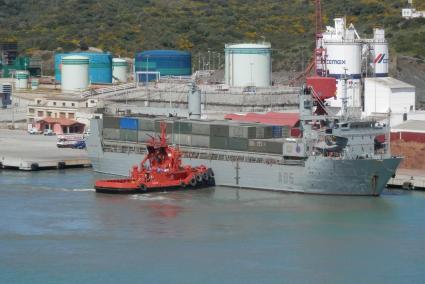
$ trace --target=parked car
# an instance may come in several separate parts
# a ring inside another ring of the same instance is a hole
[[[84,149],[86,148],[86,144],[84,140],[79,140],[81,141],[78,141],[74,144],[73,144],[72,148],[75,149]]]
[[[55,134],[54,133],[51,129],[45,129],[43,133],[43,135],[47,136],[51,136]]]
[[[41,132],[35,128],[32,128],[28,130],[28,133],[32,135],[41,134]]]

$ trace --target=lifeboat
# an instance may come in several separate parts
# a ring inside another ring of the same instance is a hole
[[[161,123],[161,135],[159,139],[152,137],[147,145],[147,153],[141,163],[132,167],[129,177],[124,179],[99,180],[95,182],[95,190],[100,193],[121,194],[129,194],[146,193],[173,190],[178,190],[207,187],[216,185],[213,170],[203,165],[195,167],[188,165],[182,165],[181,159],[182,155],[178,148],[168,145],[166,137],[166,127],[165,123]]]

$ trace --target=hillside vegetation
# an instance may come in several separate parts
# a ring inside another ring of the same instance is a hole
[[[127,0],[123,1],[107,0],[0,0],[0,39],[17,39],[23,52],[30,54],[35,50],[55,50],[68,51],[91,46],[110,51],[119,56],[133,56],[136,51],[159,48],[192,50],[195,54],[208,50],[222,52],[225,43],[248,41],[270,41],[274,50],[275,69],[299,70],[309,59],[313,45],[314,21],[314,0],[191,0]],[[346,14],[349,22],[353,22],[361,35],[371,34],[373,27],[378,25],[386,28],[393,54],[401,54],[419,58],[425,58],[425,20],[404,21],[401,17],[401,8],[405,6],[407,1],[403,0],[323,0],[323,22],[330,25],[333,17]],[[418,8],[425,8],[425,3],[417,3]]]

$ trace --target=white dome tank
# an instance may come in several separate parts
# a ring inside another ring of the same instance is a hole
[[[27,89],[28,87],[29,72],[27,71],[18,70],[15,74],[15,89]]]
[[[114,83],[126,83],[128,79],[128,63],[126,60],[119,58],[113,58],[112,62],[112,66],[113,74],[112,73]]]
[[[62,58],[62,85],[61,87],[63,91],[80,91],[88,88],[89,84],[89,58],[83,56],[73,55],[71,56],[67,56]]]
[[[340,77],[342,75],[346,73],[351,76],[360,78],[361,72],[361,61],[362,43],[353,41],[349,42],[341,41],[326,41],[324,44],[326,48],[327,54],[327,67],[330,76]]]
[[[341,100],[343,88],[343,81],[341,80],[345,75],[349,78],[347,82],[348,106],[351,107],[361,107],[361,81],[362,43],[354,40],[325,40],[324,44],[327,54],[326,66],[330,77],[333,77],[337,79],[337,91],[336,100],[329,100],[332,107],[341,107]]]
[[[269,87],[271,84],[271,43],[264,43],[262,44],[229,44],[225,46],[225,80],[226,84],[232,87],[244,87],[248,86],[263,87]]]

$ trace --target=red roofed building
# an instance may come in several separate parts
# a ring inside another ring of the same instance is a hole
[[[74,120],[65,118],[58,118],[46,117],[42,119],[38,121],[37,121],[35,126],[37,130],[42,131],[46,129],[51,129],[54,133],[58,135],[62,134],[75,133],[84,133],[85,124],[84,126],[84,124]]]

